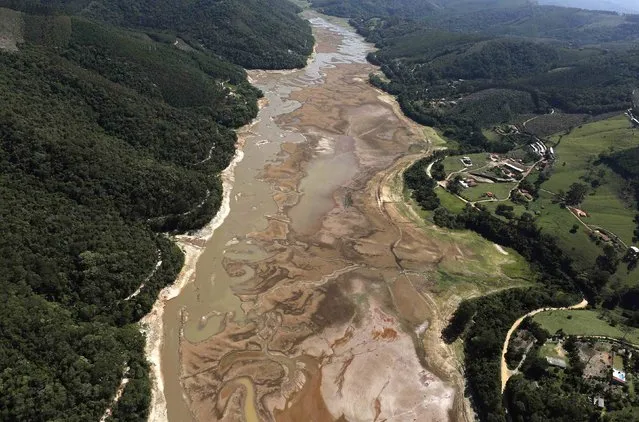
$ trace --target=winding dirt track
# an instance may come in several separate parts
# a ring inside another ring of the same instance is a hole
[[[542,312],[558,310],[571,310],[587,308],[588,302],[585,298],[579,303],[570,307],[552,308],[542,308],[531,311],[514,322],[508,332],[502,349],[501,360],[501,390],[504,391],[508,381],[512,376],[516,374],[516,371],[512,371],[507,367],[505,356],[506,355],[510,339],[512,335],[523,321],[525,318],[530,317]]]

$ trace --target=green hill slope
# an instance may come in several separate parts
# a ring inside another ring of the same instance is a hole
[[[244,70],[205,49],[183,51],[173,46],[174,35],[154,38],[172,42],[155,41],[145,33],[118,28],[82,17],[65,15],[19,2],[18,6],[41,13],[20,15],[24,42],[18,43],[19,52],[0,51],[0,268],[4,277],[0,280],[0,420],[48,421],[52,420],[77,421],[99,420],[109,405],[124,373],[130,380],[114,412],[113,420],[145,421],[151,394],[143,339],[135,323],[149,311],[160,289],[174,280],[182,265],[182,252],[162,233],[197,229],[211,219],[219,207],[221,196],[219,173],[233,157],[236,138],[233,130],[256,116],[259,92],[247,83]],[[277,55],[289,47],[271,41],[273,45],[258,52],[274,67],[300,64],[304,53],[300,52],[294,62]],[[0,9],[0,21],[8,16],[15,22],[16,13]],[[66,3],[71,10],[85,7],[82,1]],[[131,296],[143,284],[139,294]]]
[[[118,26],[130,28],[164,36],[172,43],[176,36],[184,39],[195,49],[207,50],[244,67],[270,69],[303,67],[314,45],[309,24],[297,16],[301,9],[285,0],[190,0],[182,1],[156,0],[0,0],[0,6],[35,12],[39,14],[50,14],[61,10],[71,14],[84,16]]]

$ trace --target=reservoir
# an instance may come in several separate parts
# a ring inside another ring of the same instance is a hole
[[[436,311],[427,292],[431,284],[430,271],[444,259],[453,259],[458,250],[447,241],[427,237],[404,212],[401,171],[432,148],[423,128],[405,117],[393,99],[367,83],[370,73],[379,71],[365,60],[372,46],[343,23],[308,14],[318,45],[306,69],[281,72],[249,71],[251,82],[265,94],[257,119],[238,133],[241,152],[224,176],[229,205],[208,232],[180,237],[179,243],[188,253],[180,284],[162,302],[163,313],[155,313],[162,332],[155,337],[157,373],[151,420],[190,421],[345,421],[413,421],[454,420],[463,400],[461,375],[448,350],[440,345]]]

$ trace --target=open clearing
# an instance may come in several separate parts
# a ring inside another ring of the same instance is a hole
[[[601,226],[615,233],[627,244],[631,243],[634,226],[633,219],[636,212],[633,202],[622,200],[621,195],[626,182],[603,164],[594,165],[600,154],[627,149],[637,145],[639,141],[625,116],[622,115],[608,119],[583,125],[562,138],[555,150],[557,159],[550,179],[542,184],[541,188],[555,193],[561,190],[567,191],[572,183],[577,182],[587,183],[588,179],[600,181],[600,186],[592,190],[579,207],[590,215],[586,220],[588,224]]]
[[[444,168],[447,175],[451,173],[461,171],[461,170],[474,171],[488,164],[487,153],[477,153],[475,154],[469,154],[462,156],[452,156],[446,157],[443,161]],[[466,167],[461,161],[461,157],[469,157],[474,165]]]
[[[461,196],[468,200],[473,202],[487,199],[485,195],[487,192],[491,192],[497,200],[504,200],[508,199],[510,192],[517,184],[513,182],[511,183],[482,183],[476,186],[465,189],[461,192]]]
[[[535,315],[533,319],[552,334],[562,329],[564,333],[569,335],[590,336],[603,336],[618,339],[625,339],[634,344],[639,344],[639,330],[631,327],[624,327],[624,330],[628,330],[627,335],[622,329],[620,324],[614,327],[609,324],[606,320],[599,318],[600,312],[589,310],[575,310],[563,311],[545,312]]]

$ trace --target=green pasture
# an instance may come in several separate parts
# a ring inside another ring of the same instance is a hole
[[[566,335],[589,336],[603,336],[618,339],[625,339],[634,344],[639,344],[639,329],[629,327],[619,324],[613,327],[604,319],[600,318],[600,312],[589,310],[558,310],[556,311],[541,312],[532,318],[552,334],[553,334],[561,328]]]
[[[487,192],[492,192],[497,199],[507,199],[511,190],[517,185],[513,182],[511,183],[481,183],[477,186],[463,189],[460,195],[466,199],[472,202],[484,199],[489,199],[486,197],[481,197]]]
[[[486,165],[488,161],[488,153],[475,153],[477,154],[460,155],[450,156],[446,157],[443,161],[445,171],[447,175],[451,173],[466,169],[469,171],[474,171]],[[460,158],[467,156],[473,161],[473,166],[469,167],[465,167],[462,163]]]

